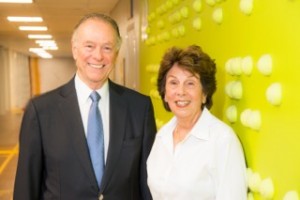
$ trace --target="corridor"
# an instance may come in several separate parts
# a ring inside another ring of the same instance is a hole
[[[22,114],[18,113],[16,114],[12,114],[0,115],[0,200],[12,200],[13,187],[17,161],[18,151],[18,142],[19,130],[22,117]]]

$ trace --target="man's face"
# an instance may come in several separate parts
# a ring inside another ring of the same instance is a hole
[[[112,26],[108,23],[98,19],[89,19],[80,25],[75,33],[74,38],[72,42],[72,49],[73,57],[76,61],[77,69],[78,76],[92,89],[96,89],[100,88],[107,79],[114,66],[117,56],[118,52],[117,45],[117,38],[116,33]]]

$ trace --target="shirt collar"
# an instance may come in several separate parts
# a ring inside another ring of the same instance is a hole
[[[201,115],[192,129],[189,135],[202,140],[209,140],[210,135],[209,134],[209,125],[211,120],[211,116],[212,116],[210,112],[207,108],[204,108],[202,111]],[[157,137],[170,137],[172,136],[172,132],[175,128],[177,123],[177,118],[174,116],[162,129],[157,135]]]
[[[209,127],[211,120],[211,115],[210,111],[206,108],[205,107],[202,111],[201,115],[191,131],[191,133],[190,134],[199,139],[205,140],[209,140],[210,135],[209,134]]]
[[[78,98],[79,104],[82,104],[88,101],[90,95],[93,90],[88,87],[79,77],[77,73],[75,76],[75,87],[77,92],[77,96]],[[101,100],[105,99],[105,101],[108,97],[109,91],[109,87],[108,80],[107,80],[100,89],[96,90],[100,95],[101,96]]]

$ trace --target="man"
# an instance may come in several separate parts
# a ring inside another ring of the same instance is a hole
[[[14,200],[56,199],[63,200],[93,200],[97,199],[114,200],[135,200],[152,199],[147,184],[146,161],[154,140],[156,129],[152,104],[150,98],[134,91],[113,83],[108,77],[114,66],[121,42],[118,26],[114,20],[105,15],[94,13],[84,17],[75,28],[72,38],[72,51],[77,67],[76,75],[70,82],[52,91],[33,99],[29,102],[24,115],[20,133],[20,152],[15,183]],[[89,127],[88,122],[90,107],[92,103],[90,95],[95,90],[101,97],[99,105],[102,118],[104,143],[104,170],[101,181],[97,184],[98,176],[92,161],[91,150],[87,140]]]

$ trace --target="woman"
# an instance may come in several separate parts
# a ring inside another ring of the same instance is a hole
[[[167,51],[161,62],[160,67],[157,86],[165,108],[167,111],[171,111],[175,116],[159,130],[147,162],[148,178],[148,182],[152,196],[154,200],[246,200],[247,195],[246,174],[246,170],[245,161],[242,148],[237,137],[231,128],[211,114],[208,109],[212,106],[212,96],[216,89],[216,78],[215,80],[216,67],[215,62],[197,46],[193,45],[184,49],[174,47]]]

